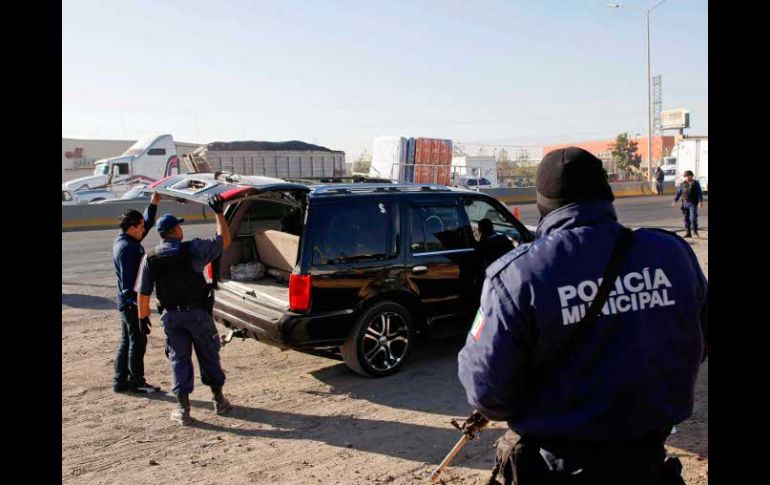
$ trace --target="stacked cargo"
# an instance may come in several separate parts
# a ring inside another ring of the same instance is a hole
[[[193,156],[205,160],[213,171],[229,172],[244,175],[258,175],[284,179],[289,178],[307,178],[340,177],[345,175],[345,157],[343,151],[334,151],[324,147],[297,141],[283,142],[237,141],[235,142],[217,142],[206,145],[195,151]]]
[[[372,164],[372,170],[369,175],[388,178],[395,181],[450,185],[450,169],[452,157],[452,140],[425,138],[409,138],[398,136],[375,137]]]

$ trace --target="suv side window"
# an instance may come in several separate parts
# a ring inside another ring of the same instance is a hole
[[[471,247],[467,229],[462,225],[457,206],[452,205],[444,206],[414,206],[410,208],[411,232],[410,247],[412,254],[467,248]]]
[[[321,204],[314,208],[313,251],[312,264],[317,265],[335,264],[349,262],[386,259],[398,254],[398,217],[396,208],[393,204],[379,201],[375,199],[364,199],[359,201],[345,201],[346,205],[330,204]]]
[[[480,236],[478,229],[478,222],[484,218],[490,219],[493,225],[495,231],[503,234],[507,236],[518,244],[524,241],[520,233],[513,224],[508,221],[503,214],[500,213],[497,208],[485,201],[479,199],[469,198],[464,201],[466,211],[471,222],[474,238],[479,242]]]

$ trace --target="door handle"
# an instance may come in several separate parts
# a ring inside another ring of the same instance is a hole
[[[415,274],[422,274],[427,273],[427,266],[416,266],[412,268],[412,273]]]

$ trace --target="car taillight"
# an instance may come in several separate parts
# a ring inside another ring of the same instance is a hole
[[[308,310],[309,308],[311,296],[311,275],[291,274],[289,284],[289,304],[291,310],[300,312]]]

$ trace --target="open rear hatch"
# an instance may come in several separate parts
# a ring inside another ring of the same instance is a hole
[[[294,192],[309,193],[309,188],[304,184],[287,182],[279,179],[257,176],[244,176],[216,173],[195,173],[176,175],[159,180],[148,186],[149,189],[182,202],[190,201],[204,204],[208,204],[209,197],[219,193],[225,201],[226,205],[249,197],[272,192]]]
[[[210,197],[217,193],[225,200],[226,214],[232,237],[231,245],[212,265],[212,276],[216,274],[217,300],[231,317],[236,314],[257,315],[268,321],[276,322],[289,307],[289,276],[297,261],[302,223],[291,232],[284,232],[283,222],[289,213],[296,210],[305,202],[304,197],[310,190],[307,185],[267,177],[206,173],[196,173],[172,176],[152,184],[149,189],[182,202],[194,202],[207,205]],[[238,204],[234,209],[226,207],[233,204]]]

